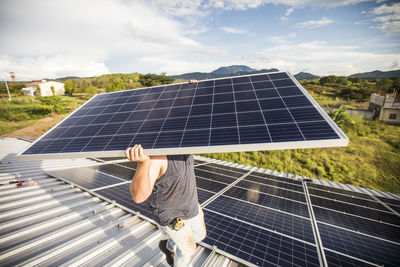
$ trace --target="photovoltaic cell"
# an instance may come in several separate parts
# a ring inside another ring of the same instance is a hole
[[[210,192],[202,189],[198,187],[197,189],[198,197],[199,204],[202,204],[211,197],[214,196],[215,193],[214,192]]]
[[[252,176],[269,179],[275,180],[281,182],[290,183],[302,187],[302,183],[301,181],[288,178],[276,176],[274,175],[266,174],[255,172],[251,173],[251,177]]]
[[[380,203],[372,200],[368,200],[345,195],[338,194],[331,192],[323,191],[310,188],[308,190],[310,194],[327,198],[335,200],[342,201],[355,204],[358,205],[367,207],[381,210],[385,211],[389,211]]]
[[[251,181],[257,183],[264,184],[264,185],[277,187],[294,191],[297,191],[303,193],[304,191],[302,186],[300,185],[296,185],[291,183],[287,183],[283,181],[281,182],[277,180],[266,178],[268,177],[264,177],[264,178],[250,174],[244,178],[244,180]]]
[[[367,261],[375,264],[387,266],[400,266],[400,257],[398,252],[400,251],[400,245],[356,233],[319,223],[318,222],[318,227],[321,238],[323,247],[329,249]]]
[[[220,196],[207,205],[206,209],[238,219],[270,230],[276,232],[288,235],[311,243],[315,243],[310,220],[294,216],[277,211],[258,206],[247,202],[241,201],[228,197]]]
[[[52,175],[66,180],[90,190],[114,184],[121,183],[121,180],[103,173],[99,172],[88,167],[84,167],[80,168],[73,168],[69,169],[55,170],[48,173]]]
[[[324,250],[325,255],[327,260],[328,266],[335,266],[340,267],[344,266],[355,267],[367,267],[374,266],[376,265],[369,264],[362,261],[333,252],[329,250]]]
[[[263,194],[265,193],[245,189],[234,186],[224,193],[224,195],[250,202],[264,206],[272,209],[284,211],[293,214],[295,214],[309,219],[309,215],[307,205],[304,203],[297,202],[287,199],[271,195]]]
[[[319,184],[307,183],[307,185],[309,188],[313,188],[322,190],[328,192],[334,192],[345,195],[352,196],[356,197],[370,200],[374,200],[370,195],[363,193],[347,190],[333,187],[329,186],[321,185]]]
[[[400,221],[398,216],[390,212],[387,212],[355,205],[348,203],[322,198],[314,196],[310,196],[311,200],[313,206],[317,206],[326,208],[347,213],[363,217],[396,225],[400,226]]]
[[[227,184],[221,183],[214,181],[202,178],[198,176],[196,178],[196,183],[197,187],[206,190],[211,191],[215,193],[216,193],[222,190],[226,187],[227,187]]]
[[[135,169],[133,169],[122,166],[115,164],[104,164],[106,165],[101,165],[89,167],[95,170],[115,176],[124,179],[128,181],[132,180],[133,177],[135,172]]]
[[[225,170],[224,173],[224,174],[235,177],[240,177],[244,174],[248,173],[248,170],[246,170],[238,168],[222,165],[220,164],[210,163],[205,166],[199,167],[199,168],[207,170],[214,172],[221,172],[221,170]]]
[[[345,214],[341,212],[329,210],[313,206],[314,215],[317,221],[322,222],[354,231],[378,237],[400,243],[400,227],[398,227],[388,224],[354,216],[350,214]]]
[[[291,266],[295,265],[302,266],[319,266],[318,254],[315,246],[304,243],[248,224],[231,219],[208,210],[204,211],[207,230],[207,236],[204,241],[207,244],[214,246],[233,255],[257,265],[266,266],[273,264],[283,266]]]
[[[149,155],[190,154],[205,152],[220,152],[338,146],[346,146],[349,140],[311,97],[291,75],[281,72],[202,81],[192,84],[187,83],[175,84],[96,95],[77,110],[39,139],[19,156],[24,157],[46,158],[63,157],[101,157],[122,156],[125,149],[136,144],[141,144]]]
[[[400,200],[391,199],[384,197],[377,196],[378,199],[385,203],[390,204],[396,205],[400,207]]]
[[[132,200],[130,189],[130,185],[129,184],[125,184],[117,186],[99,190],[95,192],[107,198],[112,201],[114,200],[117,203],[126,207],[134,211],[139,212],[145,216],[149,217],[147,218],[152,218],[152,214],[148,206],[147,201],[137,204]]]
[[[259,192],[284,198],[294,200],[301,202],[306,203],[306,199],[304,193],[294,192],[295,191],[286,190],[282,188],[273,187],[252,182],[243,180],[236,184],[237,187],[239,187],[251,190],[254,192]]]

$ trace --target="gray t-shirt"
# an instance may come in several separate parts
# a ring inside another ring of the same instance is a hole
[[[198,200],[195,176],[194,171],[194,164],[193,155],[173,155],[171,156],[167,156],[168,162],[168,166],[165,174],[159,179],[155,183],[152,193],[149,198],[148,203],[154,218],[159,224],[164,226],[171,224],[174,219],[178,217],[184,219],[189,219],[195,217],[198,213]]]

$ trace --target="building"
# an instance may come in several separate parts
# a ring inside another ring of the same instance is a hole
[[[26,88],[22,88],[24,95],[28,95],[33,96],[35,95],[40,96],[64,95],[65,92],[64,87],[64,83],[43,80],[39,82],[34,82],[25,84]]]
[[[396,102],[395,95],[387,94],[383,96],[382,96],[378,94],[372,94],[371,96],[371,100],[369,106],[369,110],[371,111],[375,111],[375,117],[378,117],[380,121],[382,121],[391,124],[395,124],[400,125],[400,103]]]

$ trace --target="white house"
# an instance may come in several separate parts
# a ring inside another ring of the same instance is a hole
[[[375,111],[378,116],[379,116],[379,120],[383,121],[390,124],[395,124],[400,125],[400,103],[396,101],[396,94],[394,93],[393,95],[387,94],[385,96],[381,96],[377,94],[372,94],[369,109]]]
[[[22,88],[24,95],[29,95],[33,96],[34,95],[47,96],[60,95],[64,95],[65,92],[64,87],[64,83],[59,82],[42,80],[41,82],[34,82],[25,84],[26,88]],[[37,90],[39,87],[39,91]]]

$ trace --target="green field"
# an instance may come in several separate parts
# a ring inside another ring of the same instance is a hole
[[[7,97],[0,100],[0,136],[4,135],[25,127],[33,125],[40,119],[56,114],[68,114],[77,108],[87,100],[88,98],[84,96],[78,96],[74,97],[64,96],[40,97],[19,96],[14,96],[10,102]]]

